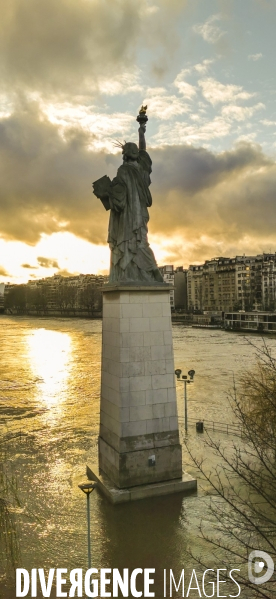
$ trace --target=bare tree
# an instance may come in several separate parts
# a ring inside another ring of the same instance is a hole
[[[95,311],[101,310],[102,306],[102,296],[101,292],[97,286],[93,283],[88,283],[85,288],[81,291],[80,296],[80,306],[85,308],[93,315]]]
[[[17,285],[10,290],[8,294],[5,294],[4,303],[5,309],[14,309],[19,314],[25,312],[26,308],[26,285]]]
[[[243,437],[232,442],[232,446],[223,446],[222,442],[208,436],[205,442],[209,450],[214,453],[217,465],[214,471],[210,471],[203,460],[195,456],[187,444],[190,456],[204,478],[211,485],[212,493],[210,500],[210,515],[214,523],[214,528],[212,533],[206,531],[206,527],[202,521],[200,527],[201,536],[210,545],[212,565],[206,563],[199,554],[192,556],[204,567],[220,568],[223,562],[228,569],[235,568],[240,570],[239,576],[235,576],[242,589],[242,597],[271,599],[276,596],[276,580],[275,573],[263,584],[258,584],[258,565],[255,571],[253,562],[253,574],[256,578],[255,582],[250,579],[248,573],[248,558],[253,551],[265,551],[276,563],[276,461],[275,457],[276,435],[276,362],[265,343],[260,351],[257,347],[257,366],[251,371],[244,374],[238,387],[234,384],[234,388],[229,401],[242,428]],[[265,565],[261,576],[266,572]]]

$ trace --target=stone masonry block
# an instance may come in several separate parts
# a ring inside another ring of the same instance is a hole
[[[161,316],[159,317],[152,317],[150,320],[150,331],[164,331],[169,330],[170,332],[171,326],[171,317]]]
[[[173,387],[168,389],[168,394],[167,398],[168,402],[176,402],[176,393],[175,384]]]
[[[168,346],[161,344],[163,345],[152,346],[151,349],[151,358],[154,362],[154,360],[159,360],[172,359],[172,346]]]
[[[127,318],[139,318],[143,317],[143,305],[140,303],[131,303],[127,304],[122,304],[121,307],[121,317],[122,319]]]
[[[155,346],[163,346],[164,344],[164,339],[163,332],[155,332],[149,331],[151,332],[145,332],[144,335],[144,346],[150,346],[148,347]]]
[[[129,381],[129,385],[130,391],[134,391],[147,390],[152,388],[151,383],[151,376],[138,376],[134,377],[130,377]]]
[[[132,332],[131,334],[129,333],[122,333],[121,332],[119,345],[122,347],[132,347],[143,346],[144,339],[143,334],[143,332]]]
[[[169,317],[171,320],[171,311],[170,304],[168,303],[163,303],[162,306],[162,316]]]
[[[150,405],[144,405],[142,406],[130,407],[129,416],[130,416],[129,420],[137,422],[143,420],[147,420],[152,418],[152,406]]]
[[[118,377],[122,376],[122,364],[119,362],[112,360],[114,359],[109,359],[102,357],[102,367],[104,372],[108,373],[117,377]]]
[[[169,294],[169,289],[167,292],[167,290],[164,292],[158,292],[150,294],[149,295],[149,302],[153,302],[160,303],[158,302],[165,303],[170,303]]]
[[[141,406],[146,404],[146,391],[144,390],[141,390],[137,391],[130,391],[128,394],[128,404],[126,405],[133,406]]]
[[[120,322],[119,318],[115,318],[107,317],[104,322],[104,330],[107,331],[118,333],[120,332]]]
[[[173,346],[172,334],[172,330],[171,329],[169,330],[164,330],[163,335],[163,336],[164,342],[163,340],[164,345],[169,345]]]
[[[165,417],[161,419],[159,419],[161,426],[160,432],[165,431],[169,431],[170,429],[170,419],[169,417]]]
[[[122,293],[120,293],[120,298],[119,300],[121,304],[128,303],[129,303],[132,296],[132,293],[124,292]]]
[[[104,381],[102,381],[101,386],[101,397],[103,400],[107,400],[116,405],[119,407],[121,406],[121,394],[117,391],[105,385]]]
[[[101,409],[104,413],[112,418],[117,421],[120,422],[120,413],[119,415],[120,410],[118,406],[112,402],[109,401],[105,399],[103,399],[101,403]]]
[[[120,321],[120,333],[125,333],[125,332],[129,333],[130,329],[130,319],[128,318],[126,318]]]
[[[120,353],[118,350],[118,349],[111,345],[106,344],[102,346],[102,357],[104,358],[111,359],[114,361],[119,362],[120,360]]]
[[[147,421],[147,432],[148,434],[152,434],[162,432],[162,419],[158,418],[156,418]]]
[[[167,405],[166,403],[160,403],[158,404],[153,404],[152,407],[152,414],[153,418],[163,418],[166,416],[168,416],[168,414],[165,414],[165,410]]]
[[[148,298],[149,296],[148,292],[141,292],[137,291],[137,292],[130,294],[130,303],[138,303],[143,304],[148,302]]]
[[[101,410],[100,414],[100,418],[101,422],[106,428],[114,433],[120,437],[122,432],[122,427],[123,425]]]
[[[166,373],[170,374],[174,373],[175,370],[174,365],[174,361],[173,359],[169,359],[165,361],[166,367]]]
[[[147,303],[143,304],[143,314],[141,314],[145,317],[153,318],[158,317],[162,317],[163,315],[163,309],[166,304],[159,303],[155,304],[151,303]]]
[[[169,402],[164,405],[164,416],[167,417],[177,417],[177,406],[175,402]]]
[[[130,333],[143,332],[149,331],[150,329],[150,319],[145,317],[139,318],[137,318],[133,317],[129,319],[130,327]]]
[[[120,389],[120,377],[117,377],[111,374],[106,372],[107,371],[102,371],[102,384],[103,384],[108,387],[115,390],[115,391],[119,391]]]
[[[165,375],[159,374],[161,375],[153,375],[152,378],[152,388],[155,389],[167,389],[174,386],[174,375],[170,374],[163,374]]]
[[[118,303],[113,302],[109,303],[104,302],[103,305],[103,316],[104,322],[108,317],[119,318],[120,316],[120,304]]]
[[[143,361],[137,362],[139,361],[130,361],[132,362],[127,362],[121,365],[121,370],[123,378],[124,377],[129,377],[144,376],[145,374],[145,362]]]
[[[178,430],[178,420],[176,416],[175,417],[171,417],[169,418],[170,422],[170,429],[171,431]]]
[[[121,351],[117,352],[117,359],[122,363],[128,362],[131,361],[130,350],[132,348],[120,348],[120,350]]]
[[[150,347],[132,347],[130,348],[129,349],[129,357],[131,362],[138,361],[136,362],[144,361],[145,365],[151,358],[151,356]]]
[[[127,377],[121,377],[119,381],[119,391],[121,392],[125,392],[129,391],[130,385],[130,379]]]
[[[121,333],[106,331],[103,325],[103,330],[102,335],[103,345],[107,345],[116,347],[120,347],[121,343]]]
[[[146,421],[145,419],[144,421],[124,423],[122,425],[122,437],[133,437],[138,435],[142,435],[146,434],[147,430]]]
[[[155,361],[148,361],[145,365],[145,374],[153,375],[158,374],[165,374],[167,373],[166,366],[166,361],[164,360],[157,361],[159,360]]]
[[[104,292],[103,297],[103,303],[109,304],[114,303],[120,303],[120,301],[121,295],[119,291],[112,291],[111,293],[105,294]]]
[[[146,402],[147,404],[151,404],[166,403],[168,400],[168,390],[166,389],[152,389],[150,390],[146,390]]]

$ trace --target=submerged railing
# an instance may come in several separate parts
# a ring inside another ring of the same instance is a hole
[[[209,433],[218,431],[227,434],[238,436],[243,436],[242,427],[239,425],[214,421],[207,419],[203,419],[189,417],[189,426],[197,429],[198,432],[204,432],[205,429]],[[197,427],[197,423],[203,423],[203,429],[203,430],[198,431],[198,428],[202,428],[202,427]],[[179,416],[179,421],[182,426],[184,423],[184,418]]]

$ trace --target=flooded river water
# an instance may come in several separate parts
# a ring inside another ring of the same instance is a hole
[[[33,568],[87,568],[86,522],[85,499],[77,485],[85,479],[85,467],[88,459],[97,458],[97,439],[99,423],[100,362],[101,358],[101,320],[91,320],[12,317],[0,316],[0,417],[2,435],[12,439],[6,443],[6,457],[15,478],[20,505],[17,509],[18,533],[21,555],[21,566],[29,570]],[[163,569],[172,569],[177,575],[183,568],[191,570],[196,567],[186,549],[201,550],[208,559],[209,550],[199,537],[198,526],[201,518],[212,528],[212,520],[208,510],[208,488],[202,483],[196,496],[183,497],[178,495],[113,506],[96,492],[91,494],[91,522],[92,562],[94,568],[155,568],[156,597],[163,597]],[[189,439],[196,452],[204,454],[203,436],[196,435],[193,418],[233,423],[234,417],[229,406],[227,394],[233,385],[233,376],[238,378],[241,371],[254,363],[255,351],[244,336],[217,330],[188,329],[181,324],[173,324],[175,363],[185,373],[192,368],[196,371],[195,382],[188,386]],[[179,413],[183,430],[183,384],[177,386]],[[196,475],[194,468],[183,449],[183,461],[188,471]],[[250,340],[261,347],[262,339],[251,335]],[[270,338],[267,344],[276,349],[276,338]],[[197,591],[191,591],[189,597],[198,597]],[[224,442],[231,444],[231,438],[225,436]],[[209,567],[220,567],[212,563]]]

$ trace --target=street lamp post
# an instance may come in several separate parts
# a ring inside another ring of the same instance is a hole
[[[90,495],[97,485],[97,483],[84,483],[77,486],[85,493],[85,494],[87,498],[87,529],[88,551],[88,569],[92,568],[91,567],[91,549],[90,528]]]
[[[188,371],[188,375],[182,375],[182,379],[180,379],[180,378],[182,371],[181,369],[176,369],[175,372],[176,377],[177,375],[177,380],[184,383],[184,407],[185,427],[185,432],[187,435],[188,427],[188,420],[187,399],[187,384],[189,384],[193,382],[195,374],[195,370],[190,370]],[[188,376],[190,377],[188,380]]]

